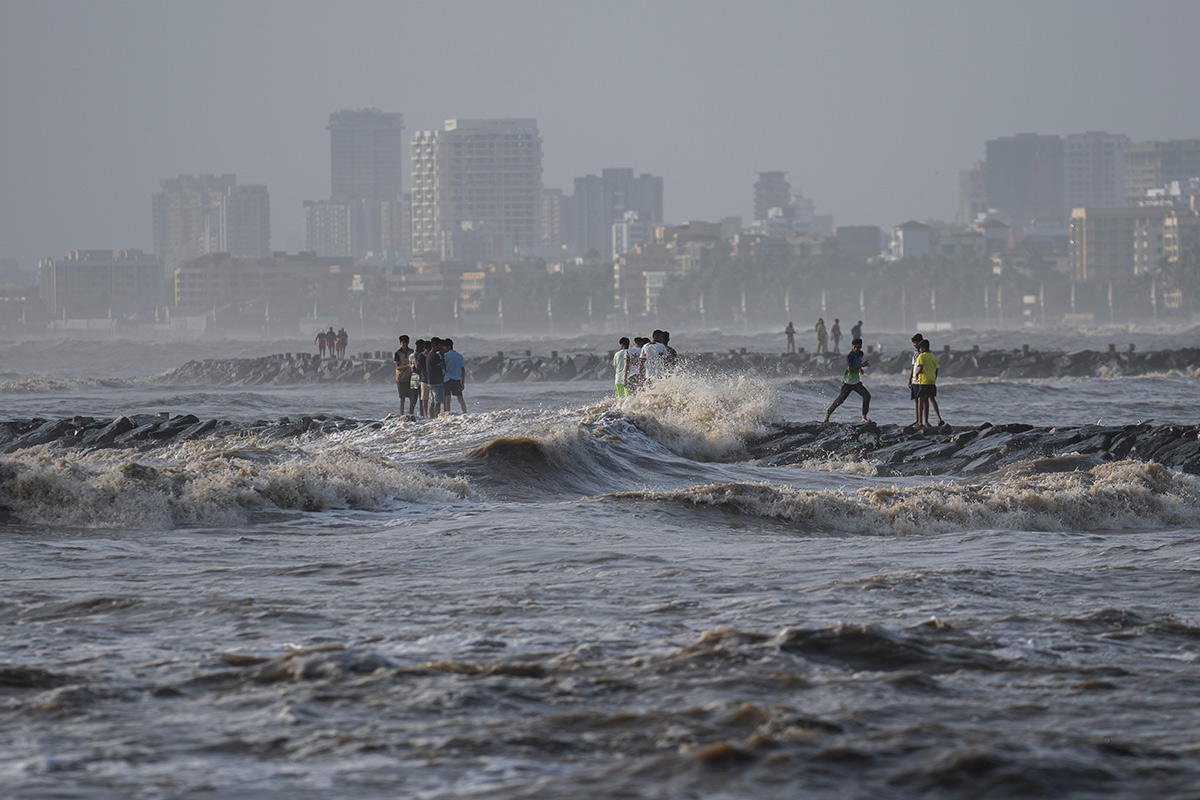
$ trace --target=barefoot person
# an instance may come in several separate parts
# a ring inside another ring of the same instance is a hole
[[[931,343],[927,340],[922,340],[918,346],[919,354],[916,366],[916,375],[918,382],[917,400],[918,426],[928,426],[928,416],[930,405],[934,407],[939,426],[944,424],[937,406],[936,395],[936,382],[938,371],[938,363],[936,357],[931,351]]]
[[[868,415],[871,396],[869,392],[861,382],[862,371],[869,366],[869,362],[865,360],[862,351],[862,340],[857,338],[852,341],[852,347],[846,358],[846,368],[840,393],[827,410],[823,421],[828,422],[832,413],[846,400],[851,392],[857,392],[862,398],[862,422],[870,422]]]
[[[442,347],[444,378],[444,413],[450,413],[451,397],[456,397],[463,414],[467,413],[463,390],[465,379],[465,360],[461,354],[454,349],[454,343],[452,339],[446,338],[442,340]]]
[[[628,397],[627,385],[630,374],[630,341],[628,337],[620,337],[619,342],[619,348],[615,353],[612,360],[615,376],[615,397],[620,398]]]
[[[413,404],[411,387],[413,371],[411,358],[413,351],[409,346],[409,336],[403,335],[398,337],[400,346],[394,353],[395,376],[399,399],[399,411],[400,415],[405,415],[405,400],[409,400],[409,413],[415,416],[416,410]]]

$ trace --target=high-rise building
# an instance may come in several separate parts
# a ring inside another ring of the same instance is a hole
[[[1163,188],[1176,181],[1186,181],[1191,178],[1200,177],[1200,139],[1159,142],[1142,142],[1130,144],[1125,150],[1125,200],[1128,205],[1135,205],[1152,190]]]
[[[352,257],[351,240],[351,216],[349,204],[330,201],[304,201],[305,227],[305,250],[321,257]]]
[[[664,220],[663,205],[663,178],[644,173],[635,177],[632,168],[604,168],[600,176],[589,175],[575,179],[575,251],[582,256],[593,250],[605,256],[611,251],[613,225],[624,220],[627,211],[640,212],[640,221],[650,225],[662,225]]]
[[[238,186],[234,174],[183,176],[160,180],[160,191],[152,197],[153,254],[163,263],[168,278],[184,262],[208,253],[229,252],[236,257],[259,257],[270,252],[269,194],[266,186]]]
[[[754,185],[754,220],[766,220],[771,218],[770,210],[774,208],[787,209],[791,207],[793,202],[791,186],[786,179],[787,171],[757,172],[758,178]]]
[[[395,241],[384,242],[384,229],[392,227],[385,222],[385,216],[395,210],[382,204],[393,203],[403,195],[402,179],[404,162],[403,143],[404,119],[401,113],[386,113],[377,109],[341,110],[330,115],[328,126],[331,148],[331,202],[347,204],[351,213],[351,245],[353,258],[362,258],[369,252],[377,253],[397,247]]]
[[[962,226],[968,226],[974,223],[979,216],[987,212],[987,196],[985,182],[985,167],[983,161],[975,161],[971,169],[960,171],[960,194],[958,218],[958,224]]]
[[[412,145],[412,249],[414,258],[458,259],[462,251],[504,257],[542,245],[542,149],[536,119],[446,120],[443,130],[416,131]]]
[[[236,185],[229,188],[221,198],[220,214],[221,220],[219,251],[228,253],[237,258],[258,258],[270,254],[270,219],[269,194],[266,185]]]
[[[565,194],[561,188],[544,188],[542,196],[542,246],[548,250],[560,251],[565,247],[573,247],[575,216],[573,195]]]
[[[1061,136],[1023,133],[987,141],[984,179],[987,195],[986,208],[996,209],[1014,224],[1023,225],[1034,219],[1064,219],[1068,213],[1065,204],[1064,171],[1064,144]]]
[[[1064,187],[1067,209],[1084,208],[1117,208],[1125,206],[1125,149],[1130,143],[1127,136],[1103,132],[1090,132],[1082,134],[1071,134],[1066,137],[1064,160]]]

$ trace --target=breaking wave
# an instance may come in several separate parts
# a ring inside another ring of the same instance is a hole
[[[1194,524],[1200,513],[1200,481],[1191,476],[1175,473],[1156,463],[1121,461],[1079,471],[1048,473],[1011,469],[988,483],[946,483],[917,487],[866,488],[851,492],[835,490],[817,491],[755,483],[728,483],[697,486],[679,490],[628,492],[602,496],[720,508],[733,512],[797,523],[809,529],[869,534],[878,533],[913,534],[985,529],[1076,531],[1159,528]]]
[[[42,446],[0,458],[0,510],[14,522],[107,528],[164,529],[201,525],[231,525],[245,520],[251,512],[272,510],[385,509],[399,503],[452,502],[466,497],[470,491],[464,479],[435,477],[382,456],[344,448],[308,453],[284,445],[243,443],[240,448],[228,450],[194,444],[151,457],[132,451],[104,451],[66,456]]]

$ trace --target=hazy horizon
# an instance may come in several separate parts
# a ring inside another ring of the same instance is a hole
[[[1102,129],[1140,141],[1200,137],[1200,117],[1188,91],[1200,5],[1176,0],[1136,4],[1085,2],[795,4],[756,2],[710,6],[674,0],[649,3],[449,2],[435,4],[364,2],[300,5],[280,0],[179,5],[127,0],[99,3],[0,0],[0,258],[17,258],[24,269],[74,248],[151,249],[150,201],[160,179],[181,174],[236,173],[240,184],[267,184],[271,195],[272,248],[293,251],[303,247],[302,200],[329,197],[328,114],[341,109],[376,107],[405,115],[406,140],[451,118],[535,117],[544,141],[544,184],[571,192],[574,178],[616,165],[665,177],[665,215],[672,222],[737,215],[750,219],[755,171],[788,170],[790,183],[839,224],[895,225],[909,218],[955,218],[959,172],[983,157],[986,140],[1026,131],[1062,135]]]

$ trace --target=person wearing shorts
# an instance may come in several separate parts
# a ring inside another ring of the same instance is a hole
[[[615,352],[612,362],[615,374],[615,397],[620,398],[628,397],[627,383],[630,376],[630,341],[628,337],[620,337],[619,342],[619,349]]]
[[[442,340],[444,369],[444,412],[449,413],[451,397],[457,397],[462,413],[466,414],[467,410],[463,393],[463,387],[465,380],[465,361],[462,355],[454,349],[454,343],[452,339],[447,338]]]
[[[426,370],[429,388],[428,416],[435,419],[441,411],[444,401],[444,360],[442,350],[442,340],[437,337],[432,337],[426,357]]]
[[[399,411],[400,415],[405,415],[405,401],[409,399],[409,413],[415,414],[415,410],[412,406],[411,401],[412,366],[411,359],[413,352],[409,345],[409,337],[402,334],[399,338],[400,346],[394,353],[395,376],[399,399]]]
[[[931,403],[936,410],[939,426],[944,424],[937,406],[936,397],[936,383],[938,371],[938,363],[936,357],[931,351],[931,343],[927,340],[922,340],[918,346],[919,354],[916,366],[916,375],[918,383],[917,399],[918,409],[918,426],[928,426],[928,416]]]

